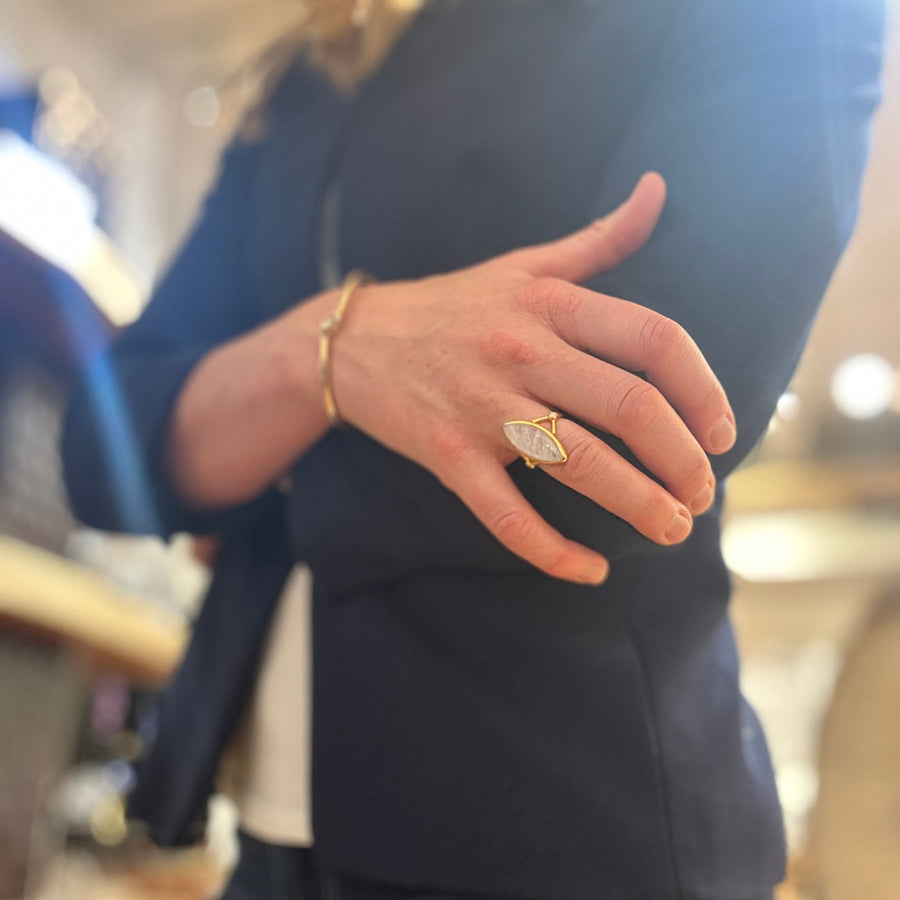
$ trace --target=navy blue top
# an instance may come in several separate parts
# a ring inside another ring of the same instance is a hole
[[[210,788],[216,760],[247,695],[270,613],[291,562],[303,559],[314,568],[314,830],[321,863],[349,874],[411,886],[557,900],[735,900],[764,893],[783,876],[783,834],[769,759],[758,721],[739,693],[736,655],[727,613],[730,583],[719,552],[718,504],[682,547],[661,550],[621,521],[542,473],[514,464],[514,479],[537,508],[565,534],[600,550],[613,560],[609,583],[595,589],[551,580],[506,552],[433,476],[353,430],[332,431],[296,464],[290,497],[269,493],[241,509],[201,515],[184,508],[167,482],[159,453],[168,415],[185,376],[208,350],[318,291],[320,218],[325,183],[341,184],[338,244],[342,269],[361,267],[385,281],[445,271],[576,229],[624,199],[641,173],[654,168],[668,181],[669,199],[658,229],[644,250],[590,286],[658,309],[686,326],[723,382],[738,418],[738,446],[712,463],[720,480],[747,454],[761,434],[797,360],[819,300],[853,224],[871,116],[877,101],[883,10],[875,0],[440,0],[428,5],[378,74],[349,101],[301,63],[294,64],[271,100],[263,138],[233,144],[198,226],[139,322],[90,371],[70,410],[64,443],[67,478],[76,512],[89,522],[112,529],[217,531],[228,536],[190,651],[162,706],[160,734],[132,805],[164,843],[183,841]]]

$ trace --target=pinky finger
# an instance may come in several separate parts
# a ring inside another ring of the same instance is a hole
[[[495,460],[479,456],[469,465],[458,469],[451,488],[490,532],[508,549],[550,576],[585,584],[599,584],[606,580],[609,570],[608,561],[601,555],[576,542],[567,539],[541,517],[520,492],[503,466]]]

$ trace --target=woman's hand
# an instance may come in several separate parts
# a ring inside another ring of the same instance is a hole
[[[639,249],[653,231],[664,202],[665,186],[659,175],[648,174],[622,206],[601,221],[558,241],[513,252],[468,269],[417,281],[367,285],[358,289],[331,346],[332,385],[343,418],[375,439],[433,472],[505,546],[552,576],[591,583],[603,580],[609,567],[603,556],[562,536],[532,509],[504,468],[518,457],[501,430],[505,421],[536,418],[554,410],[620,437],[661,486],[572,419],[561,419],[556,430],[569,459],[545,472],[627,521],[658,544],[673,544],[688,536],[693,516],[708,509],[715,483],[706,453],[723,453],[735,442],[734,418],[721,387],[693,341],[676,323],[636,304],[580,288],[577,283],[614,266]],[[334,311],[338,292],[330,290],[305,301],[274,320],[213,350],[192,370],[177,399],[167,432],[166,455],[172,482],[186,504],[207,510],[246,502],[267,488],[322,436],[328,426],[318,382],[317,344],[319,322]]]
[[[723,453],[735,442],[734,418],[725,394],[696,345],[678,324],[644,307],[577,287],[577,283],[612,268],[639,249],[653,232],[665,200],[665,184],[653,173],[643,176],[630,198],[612,214],[561,240],[512,252],[471,268],[418,281],[359,287],[331,349],[334,394],[343,418],[383,444],[424,466],[457,494],[503,545],[552,576],[595,584],[607,577],[608,563],[601,555],[560,535],[527,502],[504,469],[518,456],[503,436],[502,424],[511,419],[533,419],[554,409],[621,438],[663,487],[642,473],[586,429],[564,417],[556,431],[569,456],[564,464],[546,467],[545,472],[619,516],[658,544],[675,544],[689,535],[693,516],[710,508],[715,483],[706,453]]]

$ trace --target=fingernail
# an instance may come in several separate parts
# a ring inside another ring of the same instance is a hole
[[[665,539],[670,543],[678,543],[682,541],[690,534],[692,527],[692,520],[687,508],[681,507],[676,514],[665,533]]]
[[[587,584],[598,585],[604,582],[607,578],[609,570],[608,564],[592,564],[587,567],[580,573],[579,577],[582,582]]]
[[[709,432],[709,445],[712,452],[718,453],[722,453],[730,449],[734,444],[736,437],[736,430],[734,425],[730,418],[726,415],[721,417],[714,425]]]
[[[692,514],[696,515],[707,511],[711,505],[714,497],[714,487],[715,483],[714,478],[710,478],[710,480],[704,488],[694,497],[689,506]]]

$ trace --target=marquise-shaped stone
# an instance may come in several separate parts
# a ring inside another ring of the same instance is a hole
[[[504,424],[503,429],[505,435],[515,449],[527,459],[540,464],[556,464],[564,462],[567,456],[559,440],[547,429],[532,422],[524,421],[512,421]]]

